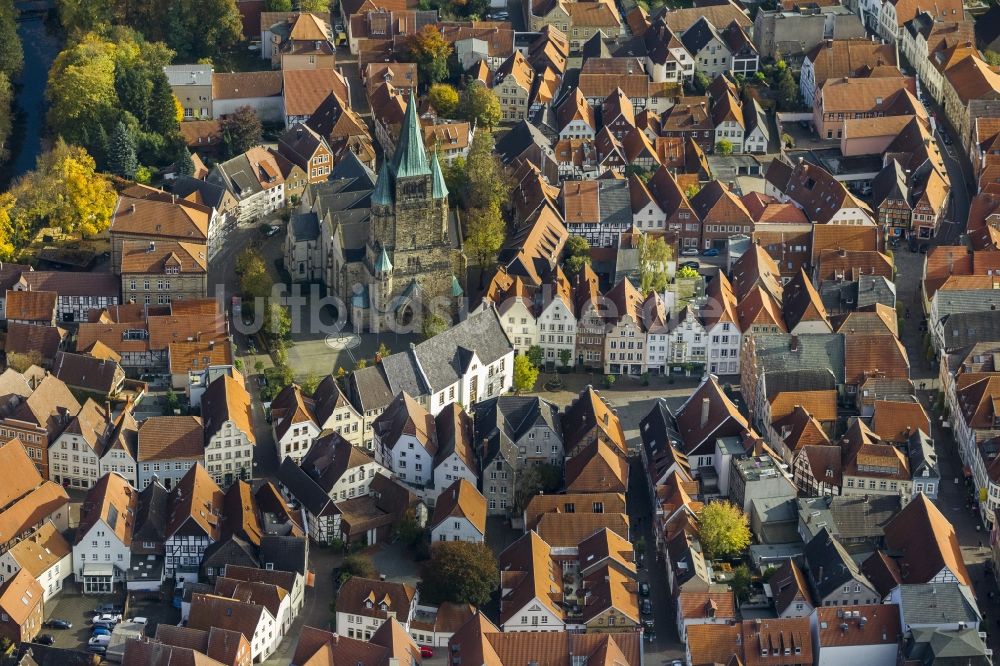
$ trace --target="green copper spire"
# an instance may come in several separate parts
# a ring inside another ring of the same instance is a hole
[[[443,199],[447,197],[449,193],[439,162],[436,149],[432,158],[431,170],[432,174],[432,195],[434,199]]]
[[[412,88],[405,117],[402,123],[399,139],[393,161],[394,178],[401,178],[431,174],[421,136],[418,115],[417,105]]]
[[[390,180],[391,180],[388,170],[387,163],[384,159],[379,170],[374,191],[371,196],[372,205],[377,205],[392,206],[392,197]]]
[[[456,298],[461,297],[464,293],[464,292],[457,278],[452,274],[452,289],[451,287],[452,296]]]
[[[375,268],[376,272],[381,273],[386,273],[392,271],[393,266],[384,247],[383,249],[382,247],[380,256],[376,263]]]

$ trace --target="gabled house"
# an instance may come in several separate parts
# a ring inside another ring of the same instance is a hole
[[[168,502],[169,515],[166,527],[164,573],[167,578],[174,578],[179,582],[189,578],[197,578],[203,555],[208,547],[220,539],[224,497],[219,487],[200,464],[194,464],[171,491]]]
[[[443,490],[437,499],[434,512],[428,526],[430,530],[432,544],[437,542],[456,541],[483,542],[486,529],[487,501],[474,485],[463,479],[459,479]]]
[[[882,597],[837,539],[824,527],[806,544],[804,554],[812,594],[817,606],[850,605],[879,603]]]
[[[106,594],[113,591],[117,583],[124,582],[130,565],[134,523],[139,494],[127,481],[117,474],[106,474],[89,491],[82,509],[73,547],[73,573],[84,594]]]
[[[418,600],[417,591],[409,585],[387,581],[368,579],[352,575],[340,588],[336,602],[336,625],[338,632],[352,638],[371,640],[374,634],[388,621],[396,620],[406,632],[413,618]]]
[[[427,486],[433,480],[433,461],[437,451],[437,434],[434,419],[427,410],[405,392],[401,392],[373,423],[373,430],[376,459],[402,481],[418,487]]]
[[[563,594],[561,568],[552,557],[552,548],[534,531],[529,531],[499,554],[498,561],[500,572],[500,628],[505,632],[530,631],[559,631],[565,628],[566,614],[562,606]]]

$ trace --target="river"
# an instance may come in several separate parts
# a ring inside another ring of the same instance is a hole
[[[21,13],[18,19],[17,31],[21,41],[24,55],[24,66],[22,72],[15,82],[17,91],[15,102],[19,115],[15,122],[13,131],[18,136],[12,137],[12,149],[14,153],[5,170],[6,177],[11,180],[20,176],[35,167],[37,158],[41,152],[45,117],[45,93],[49,70],[60,49],[60,38],[49,33],[44,22],[45,14],[36,10],[50,3],[20,1],[15,3]]]

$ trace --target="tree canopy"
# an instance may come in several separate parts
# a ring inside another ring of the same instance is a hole
[[[474,81],[469,84],[461,95],[458,110],[458,116],[470,122],[475,122],[478,127],[491,129],[501,120],[501,110],[499,100],[494,92],[479,81]]]
[[[514,358],[513,377],[513,388],[517,394],[533,390],[539,375],[539,368],[534,365],[525,355],[519,355]]]
[[[702,547],[709,558],[727,557],[739,554],[749,546],[751,537],[748,517],[739,507],[729,501],[715,501],[706,505],[699,514],[699,534]]]
[[[667,271],[667,262],[672,258],[672,252],[663,237],[654,237],[647,234],[642,234],[639,241],[639,251],[640,291],[644,296],[651,291],[664,292],[668,282]]]
[[[486,604],[499,584],[499,572],[494,554],[484,543],[461,541],[433,543],[430,558],[422,567],[420,593],[421,599],[433,604],[439,604],[448,601],[455,603],[466,603],[478,606]]]
[[[231,157],[242,153],[261,142],[263,130],[261,122],[253,108],[249,106],[244,106],[237,109],[224,120],[221,126],[223,143],[227,156]]]
[[[587,240],[581,236],[574,235],[569,237],[563,249],[564,263],[564,268],[566,272],[572,275],[577,273],[584,269],[590,262],[590,246]]]
[[[453,116],[458,107],[459,101],[459,92],[452,86],[445,83],[434,83],[430,88],[427,95],[428,101],[441,117],[448,118]]]
[[[407,44],[409,60],[417,64],[419,74],[424,81],[429,84],[436,84],[446,79],[448,75],[448,59],[452,51],[452,46],[443,37],[435,25],[426,25],[418,32],[409,37]]]

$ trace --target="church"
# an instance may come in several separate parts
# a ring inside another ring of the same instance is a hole
[[[462,236],[457,217],[449,208],[447,187],[436,152],[429,158],[423,144],[416,102],[411,93],[394,156],[382,161],[377,177],[349,151],[333,169],[330,180],[307,187],[298,212],[290,220],[285,250],[286,266],[295,281],[297,275],[319,277],[326,285],[330,296],[338,296],[347,307],[354,332],[419,331],[422,318],[431,311],[451,323],[458,314],[463,300],[467,261],[462,250]]]

